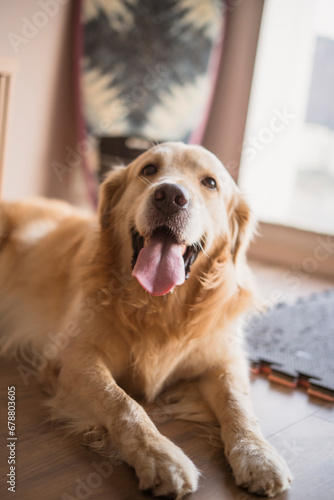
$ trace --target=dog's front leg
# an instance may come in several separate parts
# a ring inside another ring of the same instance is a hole
[[[139,487],[144,490],[149,489],[153,490],[154,495],[172,495],[179,499],[188,493],[195,491],[197,487],[199,474],[195,466],[182,450],[159,432],[142,407],[121,389],[116,383],[107,367],[98,353],[87,355],[76,351],[71,354],[66,354],[63,360],[57,384],[57,392],[51,403],[52,407],[64,418],[95,426],[101,425],[107,428],[113,445],[120,453],[125,461],[134,468],[139,479]]]
[[[225,454],[233,470],[237,485],[246,487],[249,491],[267,495],[272,497],[288,488],[292,480],[291,474],[286,464],[275,449],[266,441],[260,430],[258,422],[253,412],[249,394],[249,387],[248,366],[242,353],[236,356],[235,352],[227,364],[211,370],[202,377],[200,385],[203,395],[216,415],[221,426],[221,436],[224,444]]]

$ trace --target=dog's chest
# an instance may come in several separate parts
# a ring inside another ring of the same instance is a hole
[[[145,396],[148,401],[152,401],[165,387],[182,379],[190,379],[198,376],[206,370],[210,365],[218,363],[222,356],[222,350],[221,339],[219,335],[211,335],[210,339],[206,338],[194,339],[186,342],[181,340],[172,340],[164,345],[151,349],[146,345],[146,349],[141,346],[136,353],[133,360],[133,368],[131,376],[134,391],[139,393]]]
[[[131,381],[128,376],[128,382],[131,386],[131,390],[136,393],[143,395],[148,401],[152,401],[156,396],[164,387],[167,381],[178,367],[184,358],[185,353],[181,350],[171,346],[165,346],[164,348],[151,350],[149,348],[145,349],[140,348],[138,352],[134,352],[133,360],[131,370]]]

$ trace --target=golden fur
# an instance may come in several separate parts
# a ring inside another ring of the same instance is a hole
[[[46,383],[50,394],[50,407],[59,419],[73,421],[77,429],[85,431],[102,425],[113,445],[137,473],[140,489],[151,489],[155,495],[170,494],[180,498],[198,487],[198,471],[181,450],[160,434],[143,409],[133,398],[138,395],[152,401],[161,391],[177,381],[194,379],[202,396],[219,422],[226,455],[233,469],[237,484],[247,486],[249,490],[273,496],[289,487],[291,476],[285,463],[262,436],[248,398],[248,370],[241,344],[241,316],[252,304],[251,280],[245,254],[253,229],[252,217],[246,202],[225,169],[215,156],[198,146],[186,146],[180,143],[167,143],[152,148],[126,167],[120,167],[109,174],[101,187],[98,217],[88,216],[62,202],[36,199],[14,203],[2,203],[0,207],[0,287],[2,300],[0,306],[0,347],[4,354],[21,353],[29,363],[20,365],[23,381],[38,372]],[[185,245],[201,245],[202,249],[192,266],[189,279],[171,293],[161,296],[153,296],[146,292],[131,274],[132,243],[131,234],[133,226],[146,241],[150,236],[150,219],[147,208],[152,191],[163,182],[176,183],[189,191],[191,202],[180,236]],[[152,177],[144,176],[142,168],[148,164],[157,165],[158,172]],[[214,178],[218,186],[211,190],[201,182],[207,177]]]

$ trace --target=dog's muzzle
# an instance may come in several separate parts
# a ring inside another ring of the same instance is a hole
[[[175,286],[180,285],[188,278],[191,266],[197,256],[203,242],[188,245],[185,237],[190,215],[190,205],[191,201],[189,192],[185,187],[170,183],[163,183],[155,188],[148,202],[146,215],[150,233],[144,237],[133,227],[132,232],[133,256],[132,260],[133,274],[144,288],[153,295],[163,295],[172,290]]]

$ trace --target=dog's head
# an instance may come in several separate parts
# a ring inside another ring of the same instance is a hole
[[[132,274],[146,290],[153,295],[164,295],[178,285],[182,285],[191,271],[199,254],[206,259],[212,258],[212,252],[217,250],[217,246],[228,247],[230,259],[235,262],[240,254],[244,253],[251,235],[251,216],[248,206],[231,177],[218,159],[212,154],[200,146],[190,146],[179,143],[165,143],[152,148],[144,153],[127,167],[122,167],[110,173],[102,185],[99,210],[102,232],[121,243],[119,250],[121,258],[133,266]]]

